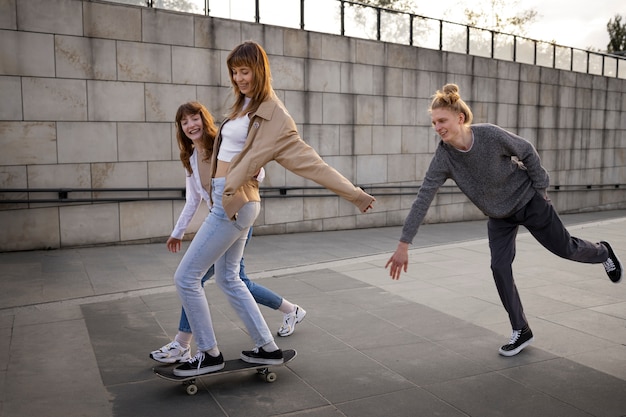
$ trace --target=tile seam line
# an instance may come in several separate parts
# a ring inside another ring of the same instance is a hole
[[[163,286],[133,290],[129,290],[104,294],[31,304],[0,309],[0,316],[11,315],[51,309],[110,301],[115,301],[127,298],[166,293],[175,291],[174,284]],[[330,261],[323,261],[310,264],[291,267],[287,267],[250,273],[249,277],[253,279],[266,278],[315,271],[323,269],[331,269],[361,263],[377,262],[388,258],[393,252],[384,252],[379,254],[359,256]],[[431,252],[435,249],[442,250],[474,246],[487,243],[488,238],[482,238],[438,245],[432,245],[408,250],[410,255],[414,255]],[[593,227],[604,226],[617,223],[626,222],[626,217],[579,224],[566,227],[570,231]],[[526,231],[518,234],[518,238],[525,238],[532,235]],[[210,280],[209,285],[214,283]]]

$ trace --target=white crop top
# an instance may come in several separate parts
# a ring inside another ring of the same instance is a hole
[[[250,120],[247,113],[239,118],[225,121],[221,131],[222,140],[218,154],[218,160],[226,162],[230,162],[234,156],[241,152],[244,146],[247,137],[249,124]],[[250,99],[246,97],[245,101],[244,108],[248,105]]]

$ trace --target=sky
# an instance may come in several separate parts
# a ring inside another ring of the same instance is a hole
[[[542,1],[538,0],[528,0],[529,5],[537,10],[542,15],[532,27],[532,31],[545,38],[539,40],[555,40],[560,44],[585,49],[590,46],[605,51],[610,39],[606,27],[608,21],[614,18],[617,13],[622,17],[622,24],[626,24],[626,1],[620,0],[570,0],[566,2],[555,0]]]
[[[553,41],[562,46],[606,51],[609,37],[606,27],[607,23],[618,14],[622,17],[622,24],[626,24],[626,0],[411,0],[405,0],[412,2],[416,14],[428,17],[462,23],[466,21],[463,14],[463,9],[471,7],[477,10],[491,10],[490,6],[493,2],[506,5],[513,10],[507,16],[516,15],[515,10],[534,9],[537,13],[534,23],[526,26],[526,37],[547,42]],[[300,0],[260,0],[262,23],[284,25],[298,27]],[[245,20],[254,18],[254,0],[210,1],[211,14],[215,16],[237,18]],[[328,9],[336,6],[337,0],[305,0],[305,14],[316,14],[315,20],[321,19],[323,26],[328,24]],[[198,3],[200,11],[205,0],[187,0]],[[316,30],[315,26],[309,26],[309,30]],[[286,20],[292,23],[285,24]]]
[[[532,39],[547,41],[555,41],[559,45],[584,49],[591,47],[605,52],[609,39],[606,27],[609,20],[614,18],[616,14],[622,15],[622,24],[626,23],[626,0],[522,0],[517,5],[523,9],[533,9],[538,12],[534,23],[526,27],[526,36]],[[453,21],[460,21],[450,17],[469,6],[486,0],[477,0],[459,3],[459,0],[439,0],[432,2],[416,0],[418,13],[428,17],[441,18]],[[443,12],[448,13],[447,17],[443,16]]]

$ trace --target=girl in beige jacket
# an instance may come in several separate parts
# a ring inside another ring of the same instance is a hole
[[[353,184],[322,160],[315,150],[300,138],[295,123],[271,87],[271,73],[266,53],[258,43],[247,41],[234,48],[226,59],[235,98],[230,113],[222,124],[211,150],[211,183],[207,186],[212,202],[211,211],[195,236],[175,273],[175,284],[190,323],[199,350],[195,357],[173,370],[176,375],[189,376],[213,372],[223,368],[224,360],[218,348],[212,324],[209,306],[200,281],[211,265],[215,264],[215,279],[246,327],[255,344],[254,350],[241,352],[241,359],[250,363],[278,364],[283,362],[283,357],[252,296],[239,277],[239,267],[248,231],[253,224],[260,210],[259,186],[256,176],[261,168],[270,161],[274,161],[296,174],[316,182],[356,205],[362,213],[370,210],[375,199]]]

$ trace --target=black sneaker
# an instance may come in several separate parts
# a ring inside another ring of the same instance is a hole
[[[242,351],[240,356],[243,361],[250,363],[254,363],[272,365],[281,364],[284,362],[282,350],[281,349],[271,352],[267,352],[260,347],[250,351]]]
[[[533,341],[533,334],[528,325],[521,330],[513,330],[510,340],[508,344],[502,346],[499,350],[500,355],[506,356],[508,357],[517,355],[520,352],[526,347]]]
[[[602,263],[608,276],[612,282],[617,283],[621,280],[623,273],[623,269],[622,265],[620,261],[615,254],[608,242],[604,241],[599,242],[606,247],[609,253],[608,259]]]
[[[224,368],[224,359],[221,353],[216,357],[214,357],[205,352],[199,351],[195,356],[185,363],[177,367],[173,371],[174,375],[183,377],[200,375],[218,371]]]

